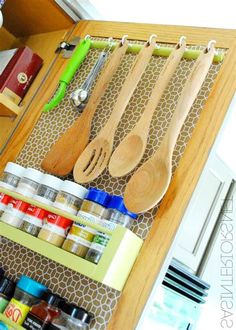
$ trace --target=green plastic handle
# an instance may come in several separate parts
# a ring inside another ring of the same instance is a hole
[[[59,85],[57,90],[50,102],[45,105],[43,109],[43,112],[48,112],[50,111],[60,104],[60,103],[63,99],[65,95],[67,87],[76,72],[84,60],[90,48],[91,44],[91,40],[92,39],[88,38],[87,39],[83,39],[75,49],[72,56],[67,65],[59,80]]]
[[[73,77],[76,72],[84,60],[90,48],[91,43],[91,39],[89,38],[87,39],[83,39],[75,49],[71,58],[70,59],[66,68],[62,74],[60,78],[60,81],[62,81],[66,83],[67,84],[69,84]]]

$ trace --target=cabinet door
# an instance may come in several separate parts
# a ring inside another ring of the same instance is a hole
[[[188,267],[194,272],[196,272],[203,256],[209,240],[212,233],[226,196],[232,181],[232,176],[227,166],[213,153],[209,158],[200,178],[196,188],[185,213],[183,220],[182,229],[177,238],[177,243],[174,252],[174,258],[175,258]]]

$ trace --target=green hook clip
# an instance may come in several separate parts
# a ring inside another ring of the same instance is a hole
[[[59,85],[56,92],[51,100],[44,106],[43,111],[47,113],[53,109],[60,104],[60,103],[63,99],[65,95],[68,84],[70,83],[76,72],[84,60],[86,56],[89,51],[91,44],[91,40],[89,36],[86,36],[85,38],[81,40],[79,44],[76,47],[71,58],[70,59],[66,67],[59,80]]]

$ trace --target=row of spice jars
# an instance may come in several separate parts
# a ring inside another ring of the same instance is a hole
[[[22,275],[16,285],[12,280],[4,276],[0,280],[0,312],[16,324],[21,325],[26,329],[34,330],[43,329],[56,329],[87,330],[92,317],[92,315],[84,309],[76,306],[65,301],[64,299],[48,290],[46,286],[24,275]],[[0,329],[9,329],[7,325],[3,321],[0,325]]]
[[[8,162],[0,179],[0,187],[6,188],[10,190],[13,190],[25,196],[30,197],[45,204],[50,205],[68,212],[74,215],[76,215],[84,198],[87,193],[87,189],[79,184],[66,180],[64,181],[54,176],[47,174],[45,174],[33,168],[25,168],[17,164],[10,162]],[[0,192],[0,216],[6,207],[8,200],[8,196]]]

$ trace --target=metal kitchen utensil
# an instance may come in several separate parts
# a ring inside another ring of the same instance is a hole
[[[131,211],[137,213],[143,212],[148,210],[155,206],[162,198],[168,189],[171,180],[172,172],[172,158],[175,146],[178,136],[191,107],[193,104],[211,66],[215,51],[214,45],[215,41],[210,41],[206,49],[201,54],[194,65],[190,74],[186,82],[178,102],[167,131],[163,140],[159,148],[135,173],[131,178],[126,187],[124,195],[125,203],[126,207]]]
[[[149,129],[154,112],[179,63],[182,57],[186,47],[185,37],[181,37],[179,42],[173,50],[166,62],[155,84],[150,97],[142,115],[136,125],[131,131],[121,142],[112,155],[109,164],[109,172],[114,177],[120,177],[125,175],[132,171],[138,164],[142,158],[147,144]]]
[[[61,176],[69,174],[72,170],[76,161],[88,143],[91,127],[92,120],[98,106],[114,74],[117,70],[128,47],[128,41],[126,40],[127,36],[124,36],[119,44],[118,42],[108,61],[105,65],[100,75],[92,93],[86,106],[79,118],[66,131],[55,143],[51,148],[42,162],[41,167],[48,172]]]
[[[84,103],[87,99],[92,86],[97,77],[105,63],[110,53],[113,43],[113,39],[109,37],[107,47],[101,52],[96,62],[88,75],[86,79],[80,87],[76,90],[71,93],[70,98],[72,103],[75,107],[79,107],[84,104]]]
[[[50,111],[60,104],[65,95],[67,87],[76,72],[84,60],[90,48],[91,42],[90,36],[86,36],[84,39],[83,38],[73,52],[73,54],[59,80],[59,84],[57,89],[54,95],[50,101],[44,107],[43,112],[48,112]]]
[[[156,45],[156,36],[152,35],[147,43],[143,47],[143,48],[138,55],[124,83],[116,102],[113,107],[110,117],[95,139],[90,142],[78,159],[74,168],[74,178],[76,182],[84,183],[92,181],[101,174],[107,165],[112,151],[115,132],[119,122],[132,95],[137,85],[149,62]]]

